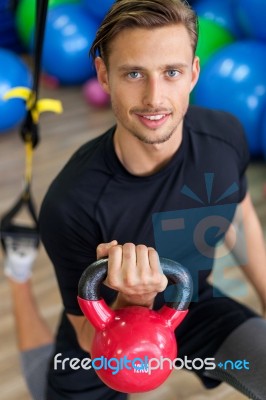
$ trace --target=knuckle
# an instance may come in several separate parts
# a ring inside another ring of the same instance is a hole
[[[149,248],[148,252],[148,256],[151,263],[156,264],[159,266],[160,262],[158,253],[157,252],[154,248]]]
[[[149,247],[148,249],[150,257],[151,256],[157,256],[158,254],[156,250],[152,247]]]
[[[131,260],[135,257],[136,251],[135,245],[132,243],[125,243],[123,246],[123,258],[126,260]]]
[[[135,287],[135,281],[133,277],[129,275],[126,275],[124,278],[124,284],[127,288],[131,288],[131,289]]]
[[[157,251],[153,248],[155,247],[148,247],[148,251],[151,252],[155,252]]]
[[[103,245],[102,243],[98,245],[96,249],[96,255],[97,259],[102,258],[105,254],[105,250],[104,243]]]
[[[127,244],[126,242],[123,246],[123,250],[135,250],[135,245],[133,243],[129,242]]]
[[[137,250],[142,251],[147,251],[148,248],[144,245],[142,244],[138,244],[137,246]]]
[[[141,286],[143,287],[147,286],[151,284],[151,278],[149,277],[145,274],[141,274],[140,277]]]
[[[110,248],[109,251],[109,256],[113,256],[117,253],[118,249],[117,251],[118,246],[114,246]]]
[[[96,249],[97,251],[101,251],[103,249],[104,245],[105,244],[102,243],[98,244],[98,245]]]
[[[120,245],[115,245],[111,247],[108,252],[109,257],[118,259],[118,260],[122,259],[122,246]]]

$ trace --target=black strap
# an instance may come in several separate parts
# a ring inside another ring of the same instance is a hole
[[[3,215],[0,222],[0,226],[1,242],[3,250],[6,251],[6,238],[12,237],[17,240],[28,238],[34,239],[34,246],[38,247],[40,240],[38,221],[35,205],[30,192],[30,188],[26,188],[26,189],[7,213]],[[23,208],[26,208],[33,222],[33,226],[18,225],[12,221]]]
[[[33,81],[33,85],[32,89],[30,102],[31,106],[27,113],[25,120],[21,128],[21,137],[25,142],[30,140],[34,149],[39,142],[40,138],[38,124],[33,120],[31,111],[35,107],[38,100],[39,90],[40,75],[41,71],[42,55],[43,44],[45,31],[45,27],[48,5],[48,0],[37,0],[36,9],[35,27],[34,46],[34,58]]]
[[[30,180],[25,182],[25,187],[22,194],[12,207],[2,217],[0,223],[0,229],[2,246],[5,251],[5,238],[12,236],[21,237],[30,235],[36,237],[36,243],[39,244],[38,219],[34,203],[32,197],[30,187]],[[39,143],[39,135],[37,122],[33,120],[32,111],[36,106],[38,99],[42,57],[42,53],[46,19],[48,6],[48,0],[37,0],[36,17],[34,44],[34,60],[33,81],[33,85],[30,102],[30,106],[24,122],[21,128],[21,135],[25,143],[31,143],[32,149]],[[33,226],[25,226],[17,225],[12,222],[15,216],[20,212],[23,207],[26,207],[31,218],[34,224]]]
[[[37,0],[36,15],[35,45],[34,50],[35,57],[34,58],[34,72],[33,91],[36,95],[35,100],[35,104],[36,104],[38,96],[41,65],[43,44],[45,31],[45,27],[48,5],[48,0]]]
[[[26,207],[32,219],[35,223],[37,226],[38,224],[38,219],[36,211],[34,202],[33,202],[31,193],[29,188],[27,188],[18,199],[10,210],[2,217],[1,224],[1,229],[4,227],[9,225],[12,220],[24,206]]]

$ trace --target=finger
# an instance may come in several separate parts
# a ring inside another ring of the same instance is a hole
[[[114,246],[116,246],[118,242],[115,240],[112,241],[108,243],[102,243],[97,246],[96,253],[97,260],[103,258],[103,257],[107,257],[109,254],[110,249]]]
[[[109,249],[108,266],[108,270],[107,275],[106,284],[114,289],[118,289],[120,287],[122,279],[121,277],[122,275],[122,246],[120,245],[115,245],[117,246],[113,246]]]
[[[150,267],[153,272],[159,272],[163,273],[160,262],[158,253],[157,252],[154,248],[150,247],[148,249],[148,253],[149,263]]]
[[[139,245],[136,247],[137,261],[137,266],[139,275],[143,277],[143,276],[147,274],[149,275],[151,274],[150,261],[149,262],[148,248],[144,245]]]
[[[154,279],[154,281],[158,283],[157,289],[159,292],[164,291],[168,283],[168,279],[167,278],[164,274],[161,266],[159,256],[156,250],[155,249],[150,247],[148,250],[149,256],[150,266]]]
[[[136,265],[136,246],[132,243],[125,243],[123,246],[122,268],[122,275],[125,283],[129,285],[130,286],[135,284],[137,276]]]

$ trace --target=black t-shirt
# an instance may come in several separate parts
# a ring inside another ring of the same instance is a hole
[[[245,172],[249,159],[249,154],[241,125],[234,117],[226,113],[204,109],[193,106],[189,108],[184,121],[183,136],[181,146],[168,164],[157,173],[144,177],[135,176],[129,173],[118,160],[113,147],[113,138],[114,128],[82,146],[72,157],[53,182],[44,200],[40,215],[40,226],[43,243],[54,265],[66,312],[78,315],[82,314],[77,302],[77,289],[79,279],[84,269],[96,259],[96,245],[116,239],[120,244],[128,242],[155,247],[160,255],[177,261],[189,268],[194,281],[194,298],[197,302],[206,285],[206,280],[211,271],[213,262],[213,250],[217,241],[221,239],[234,214],[236,205],[243,200],[246,193],[246,183]],[[113,299],[111,290],[102,289],[107,302]]]
[[[247,189],[245,173],[249,160],[249,153],[241,124],[232,115],[222,112],[209,110],[192,106],[185,115],[182,143],[168,164],[158,172],[146,177],[133,176],[120,163],[114,150],[113,141],[114,128],[82,146],[72,157],[51,185],[42,205],[40,216],[40,226],[43,243],[54,265],[66,313],[83,315],[77,303],[77,290],[80,277],[85,268],[96,259],[96,248],[98,244],[116,239],[121,245],[127,242],[155,247],[160,256],[176,260],[188,268],[192,276],[194,285],[194,295],[188,315],[176,331],[180,357],[188,356],[191,360],[198,357],[212,357],[227,336],[240,324],[254,315],[249,309],[226,297],[208,284],[207,279],[212,269],[215,245],[221,241],[239,203],[244,199]],[[88,392],[92,393],[93,382],[98,379],[95,375],[90,378],[80,370],[77,384],[77,373],[71,378],[73,371],[66,371],[66,375],[54,370],[51,363],[48,382],[48,398],[59,400],[63,391],[76,393],[73,398],[86,399]],[[71,325],[64,312],[56,340],[55,353],[83,357],[87,356],[79,347]],[[165,292],[157,296],[155,306],[157,310],[165,301],[171,301],[171,285]],[[107,302],[114,300],[116,293],[102,285],[102,294]],[[195,371],[206,386],[214,386],[219,383],[203,376],[203,371]],[[79,390],[81,397],[76,397]]]

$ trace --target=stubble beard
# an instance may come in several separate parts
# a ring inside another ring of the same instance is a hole
[[[117,120],[121,125],[127,131],[133,136],[139,140],[140,142],[151,145],[157,145],[162,144],[170,140],[178,128],[178,127],[181,122],[182,121],[178,121],[175,126],[173,126],[169,127],[167,132],[163,133],[162,133],[160,137],[153,138],[149,136],[144,134],[138,130],[133,127],[131,127],[124,123],[117,106],[112,101],[112,108],[115,116]],[[153,131],[156,133],[156,130]],[[150,110],[147,112],[151,112]]]
[[[131,130],[130,129],[130,133],[140,141],[143,143],[147,144],[154,145],[162,144],[168,141],[172,137],[175,132],[177,128],[178,127],[171,127],[169,131],[161,135],[163,136],[155,138],[154,139],[142,134],[142,133]]]

